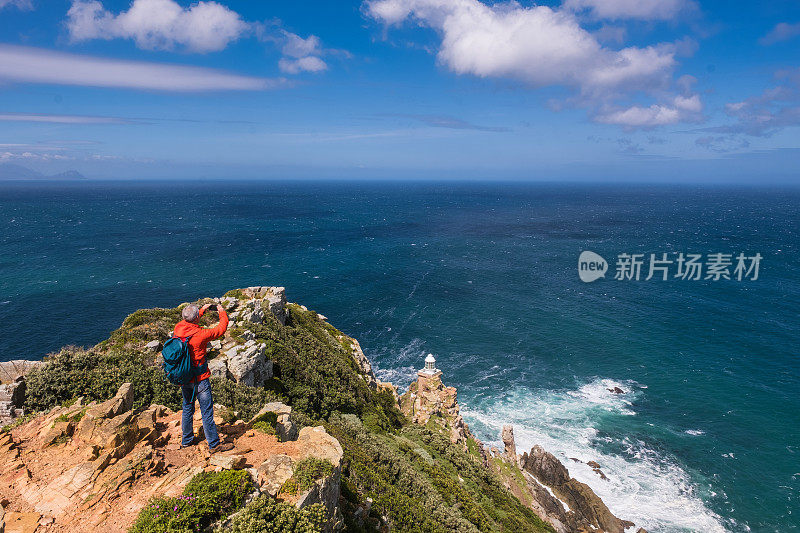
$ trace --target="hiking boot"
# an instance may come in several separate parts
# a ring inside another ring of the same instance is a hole
[[[232,450],[235,446],[231,443],[223,443],[225,444],[220,444],[213,448],[210,448],[209,451],[213,454],[219,452],[223,452]]]
[[[185,449],[194,446],[199,443],[199,441],[198,437],[195,436],[192,441],[191,444],[188,445],[180,444],[180,449]]]

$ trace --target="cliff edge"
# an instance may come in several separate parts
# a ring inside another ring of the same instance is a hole
[[[622,532],[629,524],[615,518],[589,488],[572,479],[556,458],[536,448],[518,457],[511,434],[502,453],[480,443],[460,416],[456,388],[444,386],[439,370],[422,373],[401,397],[394,385],[377,380],[359,342],[331,326],[325,317],[301,305],[288,302],[284,288],[263,286],[232,290],[220,297],[199,299],[195,304],[220,303],[232,318],[226,335],[208,347],[216,416],[222,439],[235,445],[229,453],[211,455],[204,443],[180,448],[180,393],[163,378],[159,350],[180,318],[181,307],[139,310],[126,318],[121,327],[93,348],[67,347],[38,361],[0,363],[0,414],[7,424],[0,435],[0,500],[6,532],[93,531],[301,531],[560,532],[595,531]],[[200,325],[209,326],[216,320],[215,313],[205,313]],[[202,427],[196,419],[197,440],[203,440]]]

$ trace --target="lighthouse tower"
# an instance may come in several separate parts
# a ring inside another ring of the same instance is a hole
[[[418,377],[422,378],[429,379],[441,376],[441,371],[436,368],[436,360],[434,356],[429,353],[425,359],[425,364],[424,368],[418,371]]]

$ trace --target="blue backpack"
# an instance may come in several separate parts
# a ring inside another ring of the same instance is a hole
[[[166,378],[173,384],[182,386],[187,385],[197,376],[206,372],[208,368],[206,363],[199,367],[193,367],[189,344],[189,340],[191,336],[182,338],[173,336],[165,342],[162,350],[162,354],[164,362],[163,368]]]

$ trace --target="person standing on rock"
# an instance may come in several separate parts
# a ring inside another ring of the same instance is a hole
[[[182,414],[182,447],[187,447],[195,444],[193,425],[196,398],[200,406],[204,433],[211,453],[233,449],[233,444],[221,444],[213,415],[213,401],[210,380],[210,372],[207,367],[206,356],[206,349],[208,342],[222,337],[226,332],[229,321],[224,308],[220,305],[215,305],[219,315],[219,322],[215,327],[209,328],[200,327],[198,323],[203,314],[214,304],[207,304],[199,308],[195,305],[190,304],[182,310],[182,320],[175,327],[173,336],[184,338],[189,337],[189,346],[193,366],[202,372],[192,380],[189,384],[182,386],[183,407]]]

